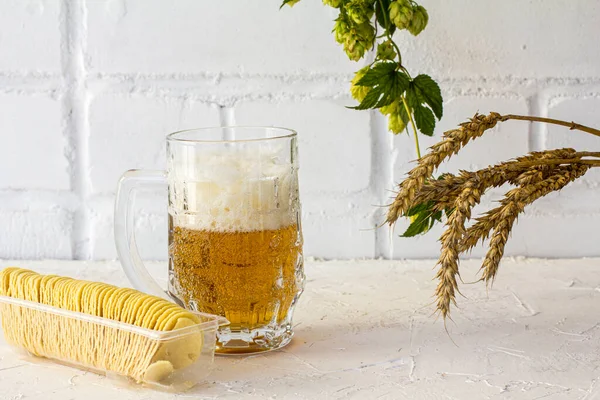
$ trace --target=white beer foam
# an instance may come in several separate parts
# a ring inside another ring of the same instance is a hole
[[[298,202],[298,190],[296,166],[287,161],[283,161],[276,155],[282,153],[276,149],[258,151],[226,149],[199,152],[198,149],[183,149],[176,153],[171,161],[169,173],[170,195],[170,205],[169,210],[176,226],[184,227],[190,229],[226,232],[241,231],[274,230],[297,223],[299,207]]]

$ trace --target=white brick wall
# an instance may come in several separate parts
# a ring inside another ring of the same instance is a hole
[[[218,1],[180,0],[167,5],[163,0],[2,0],[0,8],[0,258],[115,258],[112,230],[114,192],[119,175],[128,168],[161,168],[164,164],[164,136],[174,130],[227,123],[281,125],[299,130],[304,235],[307,255],[330,258],[373,257],[436,257],[440,226],[431,235],[413,239],[397,238],[406,223],[400,222],[395,235],[377,227],[394,184],[402,179],[416,155],[412,140],[404,135],[394,137],[386,131],[384,119],[376,113],[348,111],[348,79],[362,64],[348,61],[331,36],[333,12],[318,1],[304,0],[292,9],[279,10],[280,0],[228,0]],[[422,0],[430,11],[430,26],[418,39],[407,35],[398,38],[410,70],[430,74],[441,82],[445,100],[445,117],[438,127],[436,136],[477,112],[495,111],[550,116],[600,126],[600,49],[597,45],[600,4],[591,0],[477,1]],[[515,229],[508,250],[509,254],[556,257],[600,255],[600,234],[592,228],[600,219],[600,172],[594,171],[577,183],[529,208]],[[555,127],[508,122],[472,144],[443,169],[480,167],[533,150],[565,146],[593,150],[599,139]],[[148,258],[166,258],[166,226],[164,192],[154,192],[143,195],[137,222],[141,251]],[[485,199],[483,209],[499,196],[497,191]],[[437,140],[423,138],[423,148]]]
[[[42,95],[35,96],[16,93],[0,94],[0,130],[3,143],[0,147],[0,188],[17,190],[33,189],[68,190],[70,186],[70,179],[68,171],[68,161],[64,154],[66,142],[65,138],[62,134],[62,127],[60,102]]]
[[[201,126],[218,126],[220,121],[218,106],[181,98],[174,98],[162,96],[143,96],[127,94],[98,93],[90,104],[89,113],[90,132],[89,137],[89,167],[92,194],[114,193],[116,189],[115,183],[124,171],[132,168],[163,169],[165,165],[165,133]]]
[[[3,0],[0,4],[0,61],[0,69],[1,73],[18,72],[43,72],[51,74],[59,74],[61,69],[61,41],[59,19],[59,15],[61,8],[61,1],[37,1]]]

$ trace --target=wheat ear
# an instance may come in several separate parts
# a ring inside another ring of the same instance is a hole
[[[460,245],[459,250],[460,253],[467,252],[477,245],[481,241],[487,240],[493,228],[499,224],[501,220],[501,215],[497,213],[501,206],[485,213],[483,217],[477,218],[477,222],[467,229]],[[527,168],[520,172],[516,179],[512,183],[522,187],[529,187],[551,177],[555,173],[559,172],[558,167],[547,165],[539,165]],[[553,155],[551,151],[544,154],[539,154],[539,159],[547,159]],[[563,150],[573,150],[571,149],[560,149]]]
[[[392,224],[409,209],[417,192],[423,187],[427,179],[429,179],[436,168],[446,159],[455,154],[471,140],[481,136],[487,130],[493,128],[502,117],[500,114],[493,112],[486,116],[477,114],[467,122],[461,124],[458,129],[448,131],[443,134],[443,140],[431,147],[430,152],[418,160],[418,165],[409,172],[407,177],[400,185],[398,194],[389,208],[386,220],[387,224]]]
[[[495,229],[490,240],[490,246],[482,265],[483,273],[482,278],[486,283],[493,282],[498,270],[499,263],[504,253],[505,246],[514,223],[519,215],[527,205],[548,194],[563,188],[586,173],[590,167],[586,165],[574,164],[556,167],[552,175],[536,183],[516,188],[508,192],[505,198],[501,201],[501,205],[487,214],[480,222],[487,227]]]
[[[438,263],[439,267],[436,277],[439,281],[435,294],[437,299],[437,309],[445,319],[449,313],[451,304],[452,303],[456,304],[455,295],[458,290],[456,276],[460,274],[458,269],[459,259],[458,246],[465,230],[465,223],[471,216],[471,210],[480,200],[482,194],[479,188],[482,182],[473,180],[467,182],[453,204],[454,210],[449,216],[446,224],[447,228],[440,238],[442,245],[442,250]]]
[[[520,185],[520,182],[527,178],[521,169],[513,169],[513,165],[523,162],[529,162],[541,159],[546,159],[558,158],[571,159],[576,157],[578,153],[573,149],[565,148],[540,152],[533,152],[525,156],[519,157],[513,160],[505,162],[473,172],[469,171],[460,171],[458,176],[451,174],[445,174],[438,180],[431,180],[427,182],[415,196],[410,207],[430,201],[434,202],[433,211],[440,211],[449,208],[461,191],[463,186],[467,181],[476,180],[481,181],[480,190],[483,192],[490,188],[500,186],[506,183]],[[538,168],[541,171],[549,171],[553,166],[543,165]],[[528,175],[530,180],[537,176],[534,170],[530,170]]]

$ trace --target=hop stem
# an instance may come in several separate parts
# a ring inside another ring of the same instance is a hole
[[[413,130],[416,149],[417,156],[420,160],[421,157],[421,153],[418,135],[418,132],[412,114],[404,96],[402,96],[402,98],[403,104],[409,118]]]

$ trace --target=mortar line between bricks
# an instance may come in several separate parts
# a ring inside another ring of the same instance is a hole
[[[89,216],[87,200],[91,191],[89,175],[89,125],[88,120],[89,96],[87,91],[85,58],[86,46],[87,19],[85,2],[78,1],[64,0],[61,6],[61,46],[62,68],[63,75],[67,88],[63,101],[63,116],[66,136],[68,141],[67,156],[69,160],[69,170],[71,177],[71,189],[78,198],[78,205],[74,213],[72,231],[72,258],[77,259],[87,259],[91,258]]]
[[[528,151],[540,151],[546,149],[547,128],[547,124],[537,123],[529,123],[528,147]],[[547,97],[542,93],[538,92],[527,99],[529,114],[534,116],[547,117]]]
[[[175,89],[170,85],[176,83],[189,82],[192,87],[198,84],[208,84],[215,87],[224,86],[242,81],[256,82],[273,81],[279,84],[289,85],[313,83],[337,87],[341,85],[345,88],[347,83],[352,77],[351,73],[262,73],[247,74],[206,72],[190,73],[122,73],[114,72],[108,73],[94,72],[86,74],[86,81],[91,84],[99,82],[104,83],[112,83],[118,87],[123,85],[124,91],[129,91],[133,87],[148,85],[157,88]],[[471,77],[446,77],[438,80],[441,85],[454,88],[461,87],[458,93],[489,94],[496,94],[500,95],[518,93],[518,89],[535,85],[543,89],[559,89],[563,87],[586,87],[600,85],[600,77],[583,78],[564,76],[558,76],[541,78],[531,77],[516,78],[511,76],[500,76],[494,77],[475,76]],[[58,74],[42,71],[16,71],[0,71],[0,79],[11,89],[48,82],[62,77]],[[191,86],[182,86],[181,91],[189,90]],[[598,88],[592,88],[589,93],[596,93]],[[60,82],[55,82],[56,89],[60,89]],[[495,85],[507,88],[499,90]],[[0,91],[4,90],[3,86]]]
[[[372,206],[377,208],[372,215],[372,225],[375,230],[373,237],[373,254],[375,258],[379,258],[390,259],[392,255],[391,246],[391,241],[385,238],[388,236],[386,227],[377,228],[384,221],[385,211],[384,206],[387,202],[385,198],[386,187],[391,187],[391,183],[393,179],[392,174],[391,144],[387,128],[386,119],[375,109],[369,111],[369,120],[371,163],[370,167],[369,188],[376,202]],[[376,51],[369,51],[365,61],[368,65],[373,62],[376,56]]]
[[[345,84],[353,77],[353,73],[333,73],[321,72],[291,73],[287,72],[275,73],[245,73],[245,74],[226,72],[162,73],[113,72],[96,72],[89,75],[90,81],[136,82],[134,84],[147,83],[155,85],[160,82],[181,82],[188,81],[194,83],[210,83],[217,86],[227,81],[248,80],[262,81],[267,80],[289,83],[324,82],[337,82]],[[564,86],[583,86],[600,84],[600,77],[591,77],[585,78],[570,76],[529,77],[516,77],[508,75],[489,77],[485,76],[457,77],[446,77],[438,79],[438,83],[452,85],[461,84],[465,85],[474,84],[479,85],[483,84],[490,85],[513,85],[517,87],[535,84],[544,88]]]
[[[232,126],[236,125],[235,112],[233,107],[223,107],[224,119],[225,125],[228,126]]]
[[[219,107],[220,125],[222,127],[226,127],[235,126],[235,119],[233,107],[221,106]],[[235,136],[232,129],[223,129],[222,140],[234,140]]]
[[[372,141],[371,150],[371,166],[370,187],[375,196],[377,203],[375,206],[380,207],[374,214],[373,226],[375,227],[374,244],[375,258],[391,259],[393,248],[388,226],[376,227],[381,224],[385,217],[386,208],[384,207],[389,201],[390,191],[393,186],[393,180],[392,135],[387,129],[386,118],[376,110],[371,110],[370,128]]]

